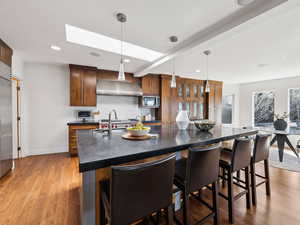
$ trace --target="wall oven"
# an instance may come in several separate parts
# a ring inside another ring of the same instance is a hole
[[[158,96],[142,96],[141,99],[141,105],[142,107],[151,108],[159,108],[160,106],[160,97]]]

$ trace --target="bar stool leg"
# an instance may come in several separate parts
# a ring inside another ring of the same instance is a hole
[[[239,171],[241,170],[237,171],[237,177],[240,181],[241,177],[240,175],[241,173],[241,171]],[[238,181],[239,184],[241,182],[239,181]]]
[[[212,184],[213,203],[213,209],[215,214],[214,219],[214,225],[218,225],[220,224],[219,220],[220,222],[219,213],[219,196],[218,198],[219,186],[218,181],[217,181]]]
[[[256,184],[256,177],[255,173],[256,173],[255,167],[255,163],[253,162],[252,161],[250,166],[251,168],[251,185],[252,199],[252,203],[255,207],[257,203],[257,199]]]
[[[104,206],[101,201],[100,206],[100,225],[106,225],[106,219]]]
[[[247,209],[251,208],[251,196],[250,191],[251,193],[249,174],[249,167],[246,167],[245,170],[245,184],[247,192],[246,195],[246,203]]]
[[[222,184],[222,188],[226,188],[225,187],[226,178],[225,180],[226,177],[226,172],[224,168],[222,168],[222,177],[223,175]]]
[[[202,189],[199,189],[198,192],[198,196],[201,200],[202,196]]]
[[[233,175],[231,171],[229,170],[227,174],[228,174],[228,179],[227,183],[228,187],[228,208],[229,218],[229,222],[232,224],[234,224],[234,204],[233,187]]]
[[[170,206],[166,208],[165,211],[167,215],[166,216],[166,224],[169,225],[173,225],[173,211],[172,206]]]
[[[266,192],[267,196],[270,196],[271,194],[270,182],[269,167],[269,162],[267,158],[265,161],[264,159],[264,166],[266,181]]]
[[[185,225],[189,225],[189,193],[185,192],[187,191],[185,189],[183,193],[182,191],[183,197],[183,224]]]

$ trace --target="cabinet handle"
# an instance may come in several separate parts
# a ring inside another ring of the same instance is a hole
[[[84,93],[84,91],[83,88],[84,90],[83,82],[84,84],[83,79],[81,79],[81,103],[84,104],[84,95],[83,97]]]

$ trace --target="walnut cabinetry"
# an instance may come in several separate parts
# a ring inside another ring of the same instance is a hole
[[[190,119],[203,119],[204,117],[205,100],[204,87],[204,83],[202,80],[198,80],[183,78],[177,78],[176,96],[175,97],[177,107],[176,110],[176,115],[179,111],[184,110],[188,112]]]
[[[89,130],[96,129],[100,126],[97,124],[93,125],[69,125],[69,152],[71,156],[77,156],[77,138],[76,131],[79,130]]]
[[[204,93],[205,85],[205,81],[185,78],[176,77],[176,88],[171,88],[170,85],[171,80],[171,76],[167,75],[161,75],[161,107],[159,110],[159,117],[163,123],[171,123],[175,122],[177,115],[179,111],[184,110],[188,111],[191,120],[202,119],[206,119],[208,118],[215,121],[220,124],[221,119],[222,87],[222,82],[214,81],[210,81],[211,86],[211,93]]]
[[[160,94],[160,76],[158,75],[147,75],[143,77],[142,78],[142,85],[143,95],[155,96],[159,96]]]
[[[0,61],[4,62],[6,64],[11,67],[12,61],[12,57],[13,51],[9,46],[5,44],[5,42],[0,39]]]
[[[73,106],[96,106],[96,93],[97,73],[97,68],[89,67],[84,66],[70,65],[70,105]]]
[[[207,100],[208,109],[207,113],[208,115],[208,119],[215,121],[217,122],[215,123],[221,123],[222,109],[222,82],[214,81],[209,81],[210,88],[210,92],[208,93]]]

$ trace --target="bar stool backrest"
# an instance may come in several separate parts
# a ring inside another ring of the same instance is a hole
[[[160,209],[167,207],[172,204],[172,192],[175,169],[175,154],[170,155],[172,156],[153,162],[140,164],[129,166],[118,166],[112,167],[111,174],[110,196],[111,214],[111,223],[114,225],[126,225],[136,221]]]
[[[190,148],[188,157],[187,161],[186,172],[186,176],[188,184],[188,191],[191,192],[198,190],[202,187],[212,183],[218,180],[219,169],[220,151],[220,146],[213,146],[206,148]]]
[[[232,170],[233,172],[238,171],[250,165],[251,159],[251,140],[248,138],[237,138],[239,139],[235,139],[233,148],[232,161]]]
[[[257,162],[268,159],[269,155],[270,142],[269,138],[271,137],[271,134],[257,134],[255,140],[254,144],[253,159],[254,162]]]

